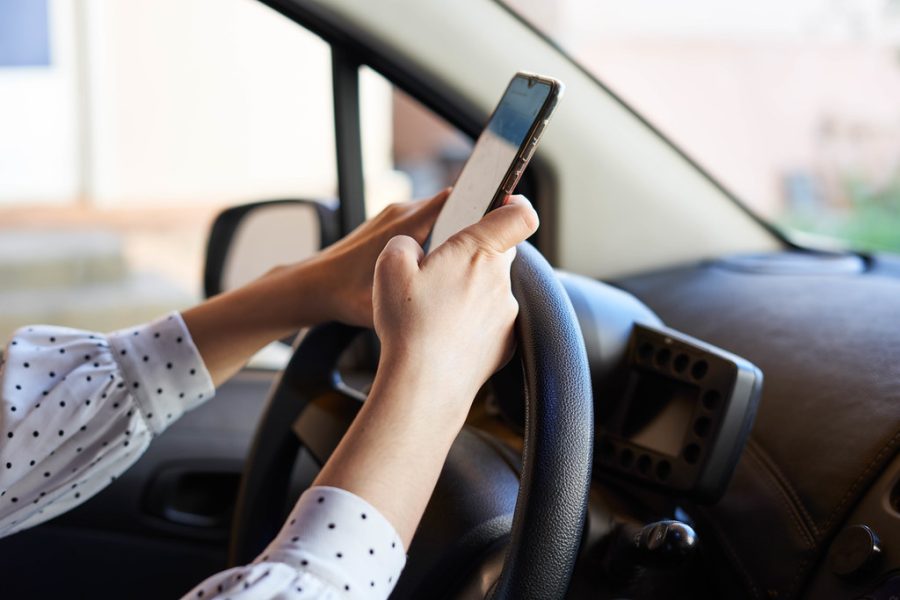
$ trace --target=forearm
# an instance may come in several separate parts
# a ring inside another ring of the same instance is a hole
[[[311,325],[328,319],[317,282],[321,274],[321,267],[316,260],[277,269],[241,288],[220,295],[181,313],[216,387],[230,378],[258,351],[269,343]]]
[[[340,444],[315,481],[315,485],[339,487],[354,493],[374,506],[394,526],[404,545],[408,547],[432,493],[452,443],[464,422],[468,403],[443,401],[441,390],[432,389],[416,379],[415,371],[400,372],[380,364],[379,375],[367,400]]]

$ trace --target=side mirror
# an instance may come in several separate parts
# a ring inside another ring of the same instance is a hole
[[[258,202],[232,207],[219,214],[213,223],[208,239],[204,277],[204,291],[207,298],[241,286],[265,273],[273,267],[305,259],[337,240],[340,235],[336,207],[317,201],[293,199]]]

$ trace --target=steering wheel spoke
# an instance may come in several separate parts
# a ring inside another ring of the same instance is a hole
[[[300,444],[306,448],[319,465],[323,465],[331,455],[356,416],[366,397],[361,393],[343,385],[338,385],[311,400],[294,421],[292,429]]]

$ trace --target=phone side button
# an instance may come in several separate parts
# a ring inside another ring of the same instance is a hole
[[[512,171],[509,175],[503,185],[503,191],[507,194],[512,194],[515,187],[521,174],[521,171]]]
[[[530,159],[537,145],[538,139],[534,138],[527,146],[524,153],[523,158],[526,162],[529,158]]]

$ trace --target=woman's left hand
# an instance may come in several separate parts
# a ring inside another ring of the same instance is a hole
[[[408,235],[421,244],[427,236],[449,192],[445,190],[431,199],[391,205],[338,242],[305,261],[277,268],[244,286],[217,296],[183,313],[184,320],[216,386],[236,373],[254,353],[267,344],[309,326],[328,321],[337,321],[365,327],[373,327],[372,290],[376,260],[389,240],[398,235]]]
[[[318,296],[320,305],[316,312],[322,316],[322,320],[337,320],[348,324],[369,327],[373,326],[372,294],[375,262],[389,240],[397,235],[406,235],[423,244],[449,193],[448,188],[429,199],[391,204],[375,217],[364,223],[349,234],[311,259],[307,265],[315,270],[315,285],[307,292]]]

